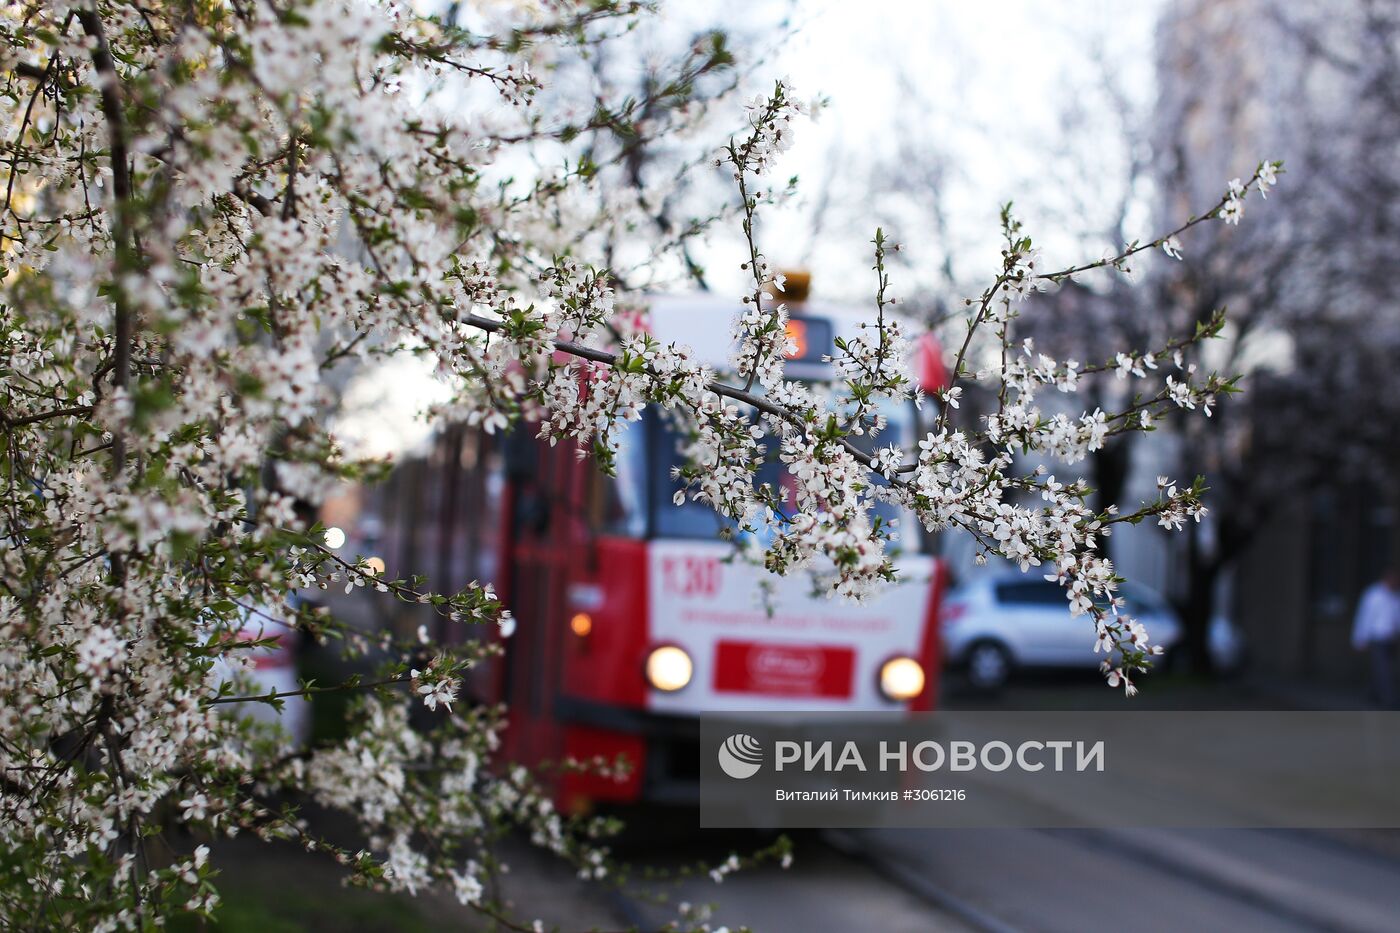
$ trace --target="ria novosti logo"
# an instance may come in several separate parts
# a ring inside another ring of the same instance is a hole
[[[760,742],[751,735],[740,733],[729,736],[721,745],[718,752],[718,761],[725,774],[734,779],[746,779],[754,775],[761,768],[763,757],[763,750]]]

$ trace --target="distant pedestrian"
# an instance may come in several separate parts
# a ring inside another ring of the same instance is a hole
[[[1363,592],[1357,608],[1352,635],[1353,648],[1368,653],[1372,693],[1378,705],[1386,709],[1396,709],[1395,657],[1397,641],[1400,637],[1400,569],[1392,568]]]

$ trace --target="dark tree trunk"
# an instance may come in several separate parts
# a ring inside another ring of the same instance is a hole
[[[1188,564],[1188,574],[1186,594],[1182,604],[1183,648],[1192,672],[1208,675],[1213,672],[1213,663],[1209,648],[1209,631],[1215,608],[1215,591],[1221,568],[1218,561],[1209,557],[1199,557],[1193,554]]]
[[[1131,445],[1125,437],[1110,441],[1103,447],[1090,455],[1091,482],[1096,492],[1096,508],[1101,511],[1122,501],[1131,465]],[[1101,536],[1098,543],[1100,553],[1109,560],[1113,559],[1113,536]]]

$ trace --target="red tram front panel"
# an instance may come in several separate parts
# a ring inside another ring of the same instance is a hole
[[[563,677],[555,702],[556,722],[520,722],[525,728],[562,729],[556,740],[560,751],[577,758],[627,756],[634,769],[624,782],[572,774],[561,781],[561,804],[578,810],[595,800],[686,799],[685,782],[695,780],[696,724],[703,715],[733,711],[766,712],[929,709],[936,694],[939,663],[935,638],[940,566],[933,558],[915,555],[899,560],[900,581],[859,604],[813,596],[810,576],[771,578],[761,567],[733,558],[732,546],[710,541],[599,538],[585,545],[594,557],[575,566],[579,573],[565,588],[565,606],[552,625],[563,642]],[[660,646],[677,646],[689,656],[694,670],[687,685],[670,693],[650,686],[644,674],[649,653]],[[924,691],[910,701],[893,701],[879,691],[880,665],[897,656],[917,659],[926,677]],[[756,596],[767,586],[767,606]]]

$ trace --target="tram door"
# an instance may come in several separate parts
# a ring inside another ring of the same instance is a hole
[[[569,582],[586,555],[588,536],[583,533],[592,460],[578,458],[576,445],[565,442],[552,447],[535,440],[532,425],[521,425],[507,436],[505,454],[505,489],[501,597],[517,618],[515,633],[505,642],[506,653],[502,697],[509,705],[509,725],[505,737],[509,758],[527,763],[563,758],[563,733],[553,714],[564,675],[562,653],[567,622],[566,599]]]

